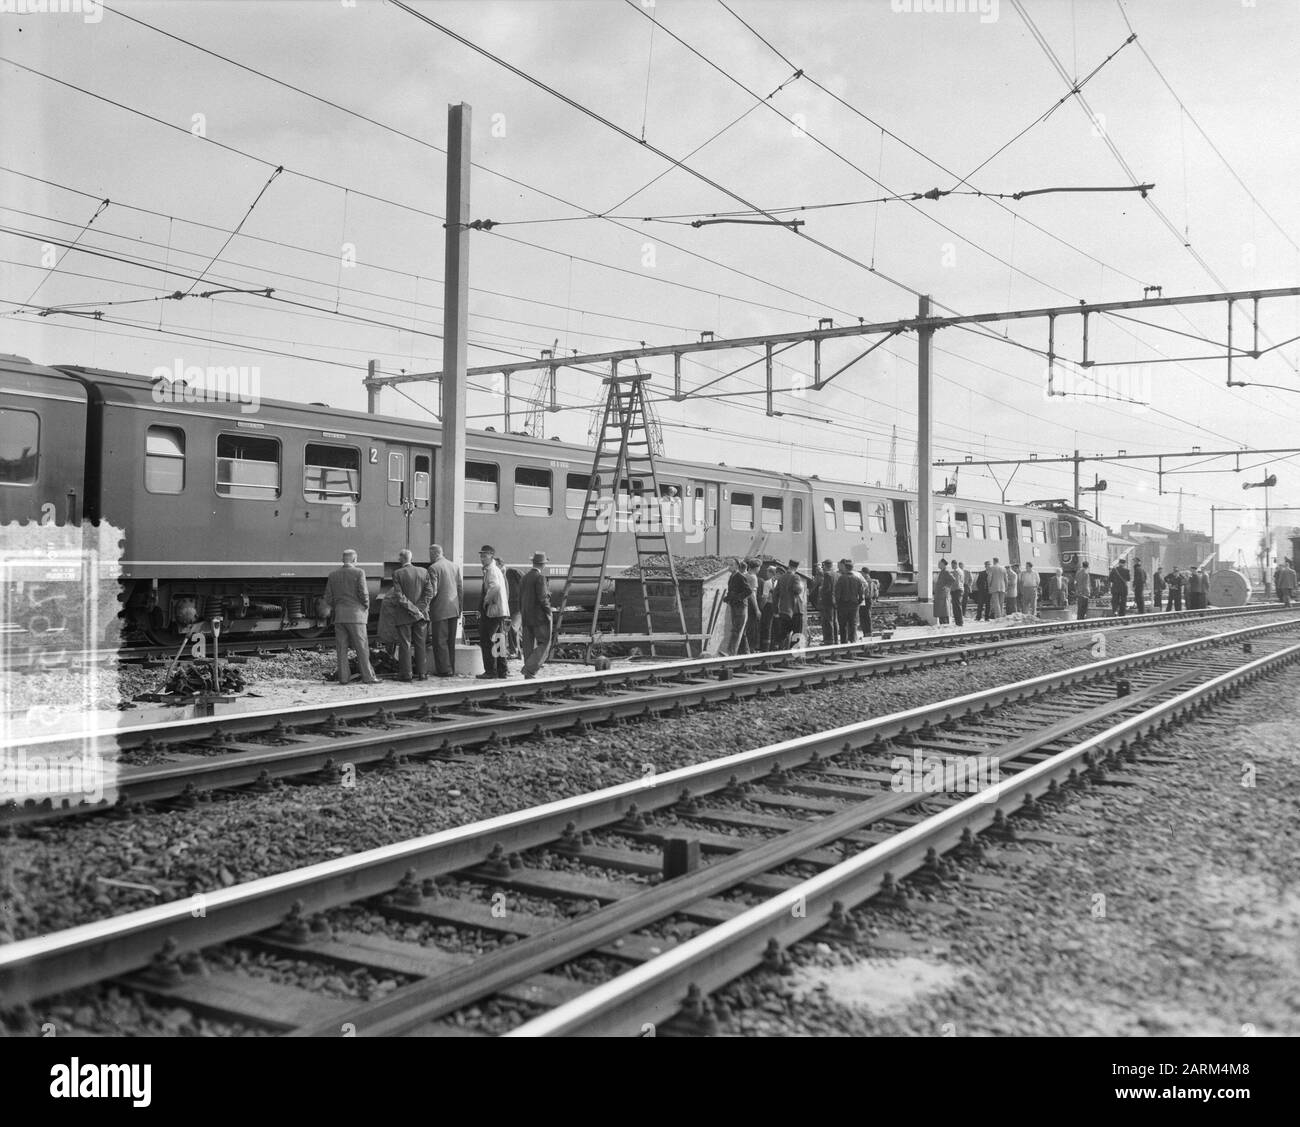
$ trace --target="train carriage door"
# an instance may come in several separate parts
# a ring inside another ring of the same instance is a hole
[[[688,481],[690,508],[686,525],[688,544],[698,544],[700,555],[721,554],[721,545],[718,517],[719,485],[715,483]]]
[[[1008,562],[1017,569],[1021,563],[1021,546],[1020,539],[1021,531],[1019,513],[1009,511],[1004,514],[1005,524],[1005,535],[1007,546]]]
[[[902,500],[892,500],[895,535],[899,569],[908,572],[915,571],[911,546],[911,504]]]
[[[411,498],[414,506],[408,529],[408,545],[414,554],[414,560],[421,562],[428,562],[428,547],[433,537],[433,508],[432,504],[434,452],[430,449],[416,448],[411,449]]]
[[[410,547],[416,560],[426,560],[432,525],[432,450],[403,444],[388,444],[385,456],[386,497],[383,524],[382,558],[394,563],[401,548]]]

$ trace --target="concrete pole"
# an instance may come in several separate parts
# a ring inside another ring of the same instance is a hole
[[[1079,469],[1080,465],[1078,448],[1074,451],[1073,468],[1073,508],[1078,511],[1080,499],[1080,492]]]
[[[463,103],[449,107],[448,120],[445,259],[444,268],[444,320],[443,377],[441,381],[441,441],[434,526],[435,540],[442,546],[444,555],[459,567],[464,564],[465,465],[466,439],[468,264],[470,208],[470,176],[471,108]]]
[[[381,374],[380,363],[376,360],[370,360],[368,364],[368,375],[366,383],[367,399],[367,412],[371,414],[378,414],[380,387],[372,382]]]
[[[934,531],[933,509],[931,436],[932,344],[934,330],[931,326],[918,329],[918,527],[916,531],[918,601],[927,602],[931,599],[932,548]],[[919,300],[918,317],[927,319],[930,315],[930,298],[922,295]]]

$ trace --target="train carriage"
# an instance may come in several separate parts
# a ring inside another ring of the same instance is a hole
[[[0,524],[32,522],[68,526],[80,522],[84,494],[87,412],[87,395],[83,388],[53,369],[35,365],[22,356],[0,355]]]
[[[269,399],[253,403],[203,388],[84,367],[41,368],[11,357],[0,419],[0,499],[6,519],[106,520],[126,530],[123,572],[129,622],[157,639],[173,639],[199,621],[221,614],[229,634],[315,634],[324,627],[318,598],[344,547],[355,547],[379,597],[404,546],[423,562],[436,524],[435,478],[442,435],[440,425]],[[636,560],[635,534],[662,529],[674,554],[795,558],[811,573],[820,558],[849,559],[881,580],[882,593],[910,594],[916,585],[916,502],[901,491],[741,467],[658,458],[656,483],[645,477],[596,482],[596,508],[613,526],[608,573],[616,575]],[[513,602],[533,551],[547,551],[557,586],[564,576],[591,482],[593,451],[586,446],[488,430],[467,431],[465,472],[466,610],[474,609],[481,578],[473,549],[491,542],[505,565]],[[1093,570],[1105,581],[1105,529],[1059,502],[1011,506],[936,496],[934,535],[946,538],[947,554],[975,570],[992,557],[1017,566],[1030,558],[1041,572],[1072,571],[1077,559],[1101,551]],[[578,602],[591,599],[591,589],[578,589]]]
[[[394,568],[397,549],[408,543],[427,545],[431,527],[431,494],[434,448],[428,429],[393,419],[333,410],[323,406],[264,401],[248,412],[248,403],[211,394],[211,388],[170,385],[121,373],[66,366],[66,384],[83,387],[87,400],[86,516],[126,530],[122,569],[128,619],[156,638],[169,639],[198,621],[222,615],[227,633],[320,633],[322,580],[338,565],[343,547],[354,546],[378,593],[379,579]]]

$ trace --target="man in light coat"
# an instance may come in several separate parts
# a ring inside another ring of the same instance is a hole
[[[1009,564],[1005,567],[1006,583],[1006,611],[1008,615],[1016,613],[1019,609],[1018,596],[1018,575],[1013,564]]]
[[[509,648],[508,633],[510,618],[509,602],[504,575],[496,563],[495,548],[485,544],[479,552],[482,574],[479,611],[479,643],[485,670],[477,679],[505,679],[509,676],[506,657]]]
[[[412,563],[412,551],[403,548],[398,555],[399,566],[393,574],[393,585],[385,600],[394,603],[393,615],[397,638],[399,670],[398,680],[405,682],[412,681],[412,660],[414,657],[414,680],[426,680],[427,669],[426,642],[429,619],[428,611],[434,594],[433,582],[428,571]]]
[[[430,635],[434,658],[435,672],[438,677],[455,676],[456,638],[458,621],[463,608],[463,582],[460,568],[452,561],[444,556],[440,545],[434,544],[430,546],[431,563],[429,571],[435,593],[428,609],[430,621]]]
[[[364,683],[375,684],[377,680],[370,663],[366,633],[369,617],[369,593],[364,571],[356,565],[357,555],[356,550],[348,549],[342,553],[342,566],[331,573],[328,577],[324,600],[335,623],[337,671],[340,684],[348,684],[351,679],[348,651],[350,647],[357,652],[361,679]]]
[[[1075,575],[1075,580],[1077,607],[1076,619],[1081,620],[1086,619],[1088,615],[1091,591],[1091,578],[1087,562],[1083,561],[1079,565]]]
[[[987,582],[990,605],[988,618],[1000,618],[1004,616],[1004,599],[1006,591],[1006,572],[1000,565],[998,559],[994,558],[988,572],[988,578]]]
[[[868,567],[864,565],[858,573],[863,583],[864,589],[864,601],[859,610],[859,631],[860,637],[869,638],[873,637],[872,612],[874,602],[878,600],[880,587],[879,581],[870,574]]]
[[[1022,572],[1018,575],[1018,588],[1021,613],[1031,617],[1036,617],[1039,592],[1040,588],[1040,575],[1034,571],[1032,563],[1027,561]]]
[[[544,552],[535,552],[532,557],[532,567],[523,579],[520,594],[522,643],[524,655],[523,677],[532,680],[548,657],[551,640],[552,618],[549,585],[545,571],[547,558]]]

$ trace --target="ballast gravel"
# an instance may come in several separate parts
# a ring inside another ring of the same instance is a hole
[[[1014,818],[1022,835],[1052,832],[1072,841],[999,846],[989,864],[960,863],[961,873],[993,875],[1008,882],[1004,890],[978,891],[958,880],[915,898],[909,910],[861,908],[850,914],[863,936],[855,943],[814,935],[788,950],[789,974],[758,970],[716,995],[728,1015],[719,1032],[742,1036],[1295,1036],[1300,1033],[1300,742],[1300,670],[1293,666],[1196,720],[1141,745],[1137,764],[1031,827]]]
[[[267,793],[218,794],[190,809],[155,808],[121,820],[102,815],[0,832],[0,943],[23,938],[220,888],[643,777],[711,759],[1095,660],[1089,636],[1074,635],[960,664],[864,678],[789,694],[689,710],[684,717],[601,726],[582,735],[565,733],[521,740],[491,750],[467,751],[459,761],[414,761],[397,771],[361,770],[352,786],[288,782]],[[1205,627],[1192,623],[1108,634],[1108,657],[1203,635]]]

